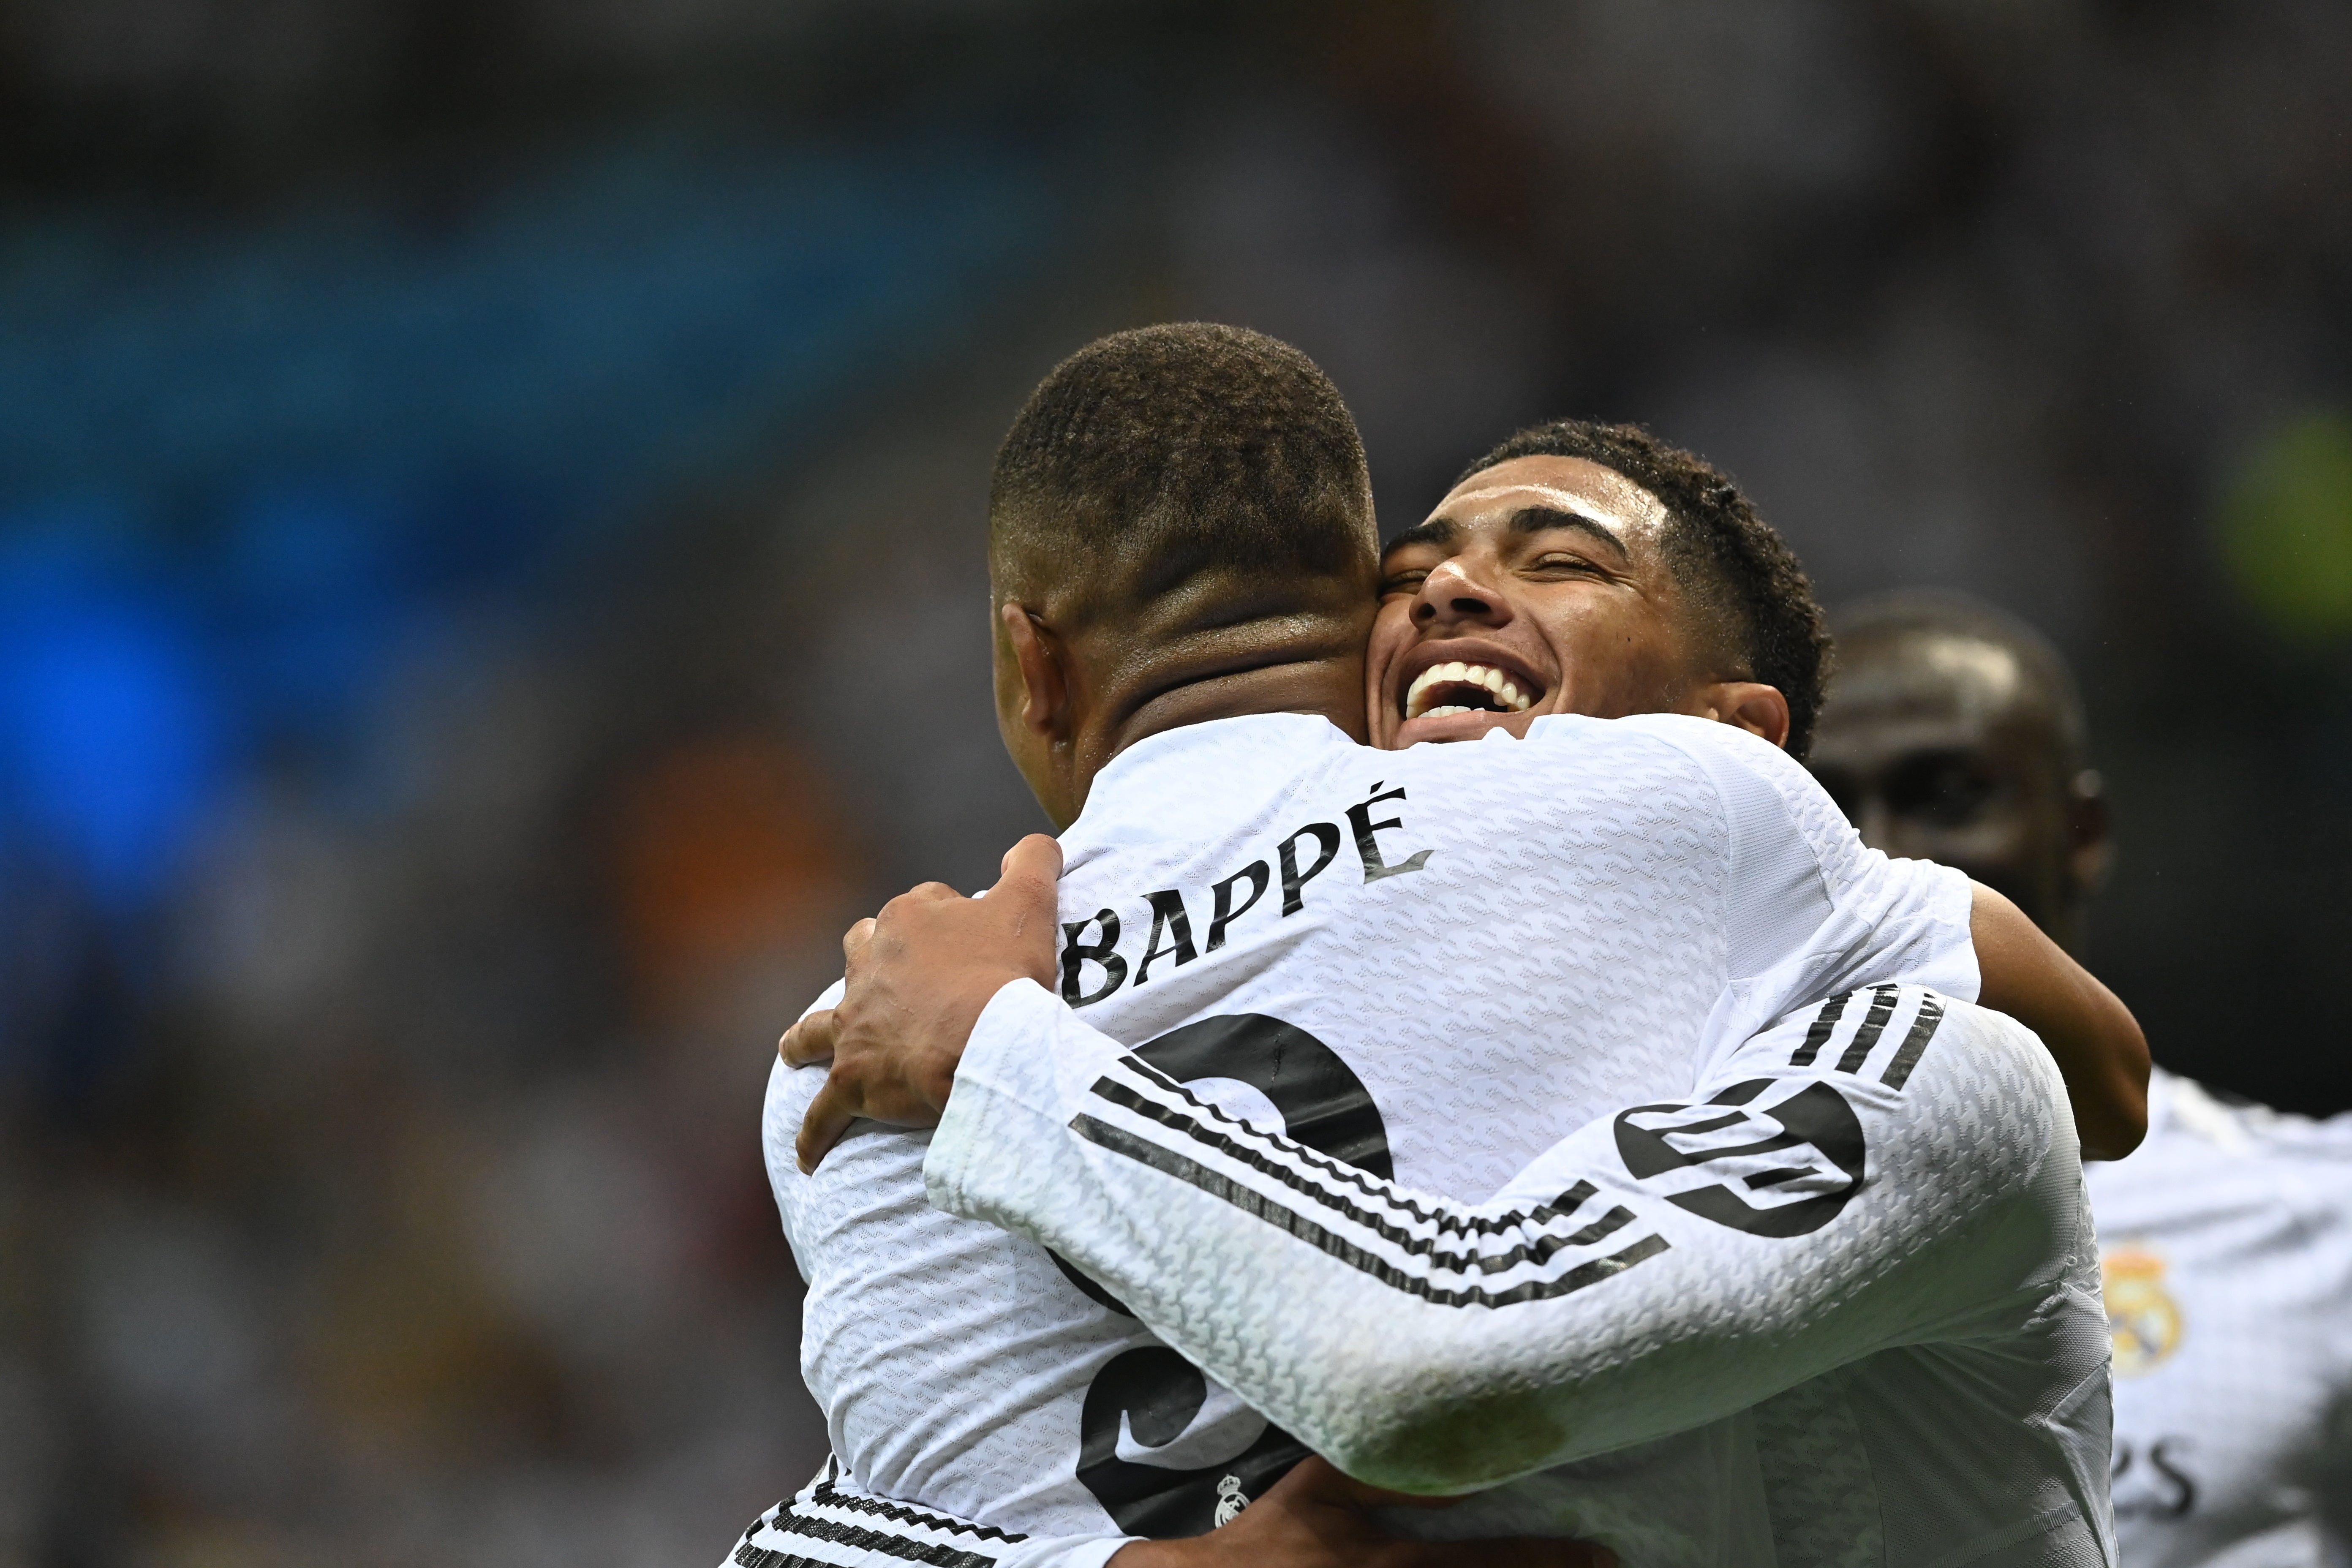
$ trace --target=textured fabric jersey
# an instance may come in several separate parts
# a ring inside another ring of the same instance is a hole
[[[1574,1131],[1480,1204],[1384,1181],[1212,1104],[1026,980],[1001,991],[975,1028],[926,1166],[933,1203],[1049,1245],[1128,1303],[1172,1347],[1354,1476],[1412,1491],[1478,1488],[1758,1407],[1758,1460],[1780,1539],[1752,1561],[2089,1564],[2107,1562],[2107,1338],[2079,1153],[2057,1070],[2035,1037],[2005,1016],[1913,987],[1883,986],[1804,1011],[1721,1053],[1689,1097],[1621,1108]],[[1443,1519],[1450,1534],[1515,1528],[1515,1513],[1479,1499]],[[1643,1543],[1608,1541],[1630,1563]]]
[[[813,1480],[792,1498],[774,1506],[748,1527],[727,1560],[737,1568],[891,1568],[912,1562],[938,1568],[997,1568],[1022,1554],[1034,1555],[1028,1536],[871,1495],[843,1476],[838,1458],[831,1458]],[[1054,1543],[1058,1557],[1104,1556],[1123,1542],[1092,1543]]]
[[[2128,1159],[2089,1169],[2115,1350],[2114,1489],[2121,1556],[2126,1568],[2305,1568],[2352,1562],[2352,1115],[2324,1122],[2221,1101],[2192,1081],[2158,1071],[2151,1079],[2149,1135]]]
[[[1184,728],[1131,747],[1097,778],[1085,816],[1064,837],[1062,994],[1091,1021],[1202,1094],[1368,1172],[1450,1192],[1491,1193],[1560,1135],[1609,1108],[1683,1094],[1703,1063],[1797,1004],[1902,977],[1974,994],[1966,879],[1867,850],[1807,773],[1776,749],[1729,727],[1685,718],[1539,721],[1528,737],[1385,753],[1354,745],[1322,721],[1276,714]],[[1033,1243],[929,1206],[921,1180],[929,1137],[859,1124],[810,1179],[793,1167],[793,1136],[823,1075],[776,1071],[764,1124],[771,1174],[808,1291],[802,1362],[844,1466],[841,1486],[1060,1544],[1021,1548],[1077,1565],[1107,1556],[1125,1536],[1194,1534],[1230,1516],[1303,1452],[1297,1441],[1190,1366],[1097,1286]],[[1507,1499],[1553,1528],[1643,1541],[1644,1566],[1737,1560],[1762,1529],[1747,1418],[1516,1486]]]

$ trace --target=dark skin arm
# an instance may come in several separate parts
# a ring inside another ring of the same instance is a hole
[[[2004,896],[1978,883],[1973,886],[1971,932],[1980,967],[1980,1004],[2016,1018],[2039,1035],[2061,1070],[2073,1108],[2084,1158],[2119,1160],[2138,1145],[2146,1132],[2149,1057],[2144,1036],[2130,1011],[2103,984],[2078,964]]]
[[[1412,1498],[1380,1490],[1351,1479],[1318,1458],[1305,1459],[1230,1523],[1202,1536],[1171,1541],[1139,1542],[1124,1547],[1110,1559],[1116,1568],[1617,1568],[1618,1557],[1604,1547],[1571,1540],[1496,1539],[1447,1542],[1406,1541],[1386,1534],[1369,1518],[1369,1510],[1389,1506],[1441,1507],[1453,1500]]]

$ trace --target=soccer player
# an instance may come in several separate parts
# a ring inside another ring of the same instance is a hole
[[[1977,988],[1967,885],[1865,855],[1785,754],[1741,728],[1788,730],[1751,668],[1766,647],[1821,649],[1810,599],[1771,595],[1801,576],[1752,570],[1780,546],[1719,479],[1685,468],[1702,504],[1685,518],[1580,458],[1528,453],[1457,491],[1459,540],[1562,541],[1597,531],[1614,542],[1619,570],[1590,580],[1615,612],[1555,616],[1514,675],[1448,659],[1437,707],[1500,706],[1549,727],[1479,745],[1365,752],[1360,658],[1374,581],[1360,452],[1337,396],[1302,358],[1247,333],[1169,328],[1098,343],[1049,377],[1008,438],[992,500],[1000,707],[1009,742],[1055,820],[1079,823],[1055,985],[1176,1075],[1373,1178],[1402,1169],[1438,1187],[1491,1193],[1560,1133],[1612,1107],[1671,1100],[1794,1003],[1838,996],[1859,980],[1931,979],[1961,996]],[[1010,1530],[1096,1531],[1066,1561],[1102,1561],[1132,1533],[1184,1534],[1228,1519],[1301,1448],[1159,1342],[1098,1283],[1041,1249],[923,1205],[923,1140],[868,1128],[802,1183],[786,1152],[817,1075],[776,1084],[768,1115],[771,1163],[810,1289],[804,1363],[859,1489],[836,1477],[746,1539],[737,1558],[756,1563],[876,1516],[873,1490],[987,1521],[987,1536],[940,1535],[932,1544],[1017,1558]],[[1465,1530],[1582,1529],[1624,1541],[1655,1562],[1751,1560],[1771,1551],[1749,1418],[1736,1414],[1679,1436],[1546,1473],[1441,1520]],[[1802,1064],[1868,1066],[1896,1095],[1948,1005],[1891,985],[1834,1017]],[[1660,1256],[1595,1189],[1535,1251],[1598,1280]],[[2099,1410],[2052,1395],[2058,1420],[2013,1447],[2053,1510],[2095,1535],[2097,1506],[2063,1456]],[[1753,1187],[1767,1206],[1844,1205],[1859,1174],[1828,1155]],[[1635,701],[1704,716],[1596,723],[1569,716],[1609,689],[1584,675],[1647,658]],[[2026,1115],[1997,1130],[2037,1160],[2072,1161],[2072,1129]],[[1391,600],[1416,643],[1445,640],[1401,595]],[[1427,997],[1459,980],[1475,1000],[1435,1016]],[[1696,1166],[1667,1130],[1650,1129],[1668,1163]],[[1725,613],[1685,613],[1684,576]],[[1992,1029],[1951,1003],[1955,1037]],[[2067,1332],[2062,1289],[2043,1328]]]
[[[2352,1116],[2320,1123],[2226,1100],[2189,1079],[2158,1070],[2151,1078],[2147,1140],[2130,1158],[2088,1168],[2114,1349],[2114,1499],[2124,1568],[2179,1568],[2223,1563],[2309,1568],[2352,1560]],[[1841,628],[1841,676],[1815,748],[1813,769],[1874,847],[1947,862],[2002,890],[2069,947],[2109,855],[2108,818],[2095,774],[2085,770],[2080,700],[2060,656],[2030,628],[1966,599],[1903,595],[1860,605]]]

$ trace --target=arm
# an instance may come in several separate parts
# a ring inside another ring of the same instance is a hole
[[[2132,1014],[2108,989],[2062,950],[2007,898],[1981,885],[1972,885],[1971,931],[1981,975],[1980,1004],[2015,1017],[2041,1037],[2063,1078],[2085,1158],[2123,1159],[2146,1135],[2149,1056],[2144,1037]]]
[[[1108,1561],[1121,1568],[1619,1568],[1615,1554],[1597,1544],[1558,1540],[1497,1539],[1447,1542],[1405,1541],[1382,1532],[1369,1516],[1374,1509],[1417,1502],[1352,1481],[1321,1460],[1310,1458],[1297,1466],[1230,1523],[1204,1536],[1161,1542],[1116,1536],[1050,1537],[1003,1531],[929,1509],[914,1508],[863,1492],[838,1478],[839,1463],[831,1459],[810,1486],[754,1521],[732,1550],[723,1568],[779,1568],[791,1563],[840,1564],[842,1568],[902,1568],[908,1563],[940,1563],[950,1568],[1098,1568]]]
[[[1804,1009],[1734,1049],[1687,1104],[1633,1107],[1571,1133],[1489,1202],[1465,1205],[1379,1180],[1208,1110],[1033,984],[1015,982],[993,994],[972,1034],[925,1169],[933,1205],[1033,1237],[1100,1281],[1175,1348],[1354,1477],[1411,1492],[1467,1489],[1714,1420],[1885,1346],[1977,1331],[2050,1289],[2053,1226],[2073,1226],[2080,1183],[2053,1066],[2031,1036],[1998,1015],[1911,987],[1877,987],[1892,1005]]]
[[[1814,779],[1785,754],[1727,726],[1657,717],[1645,721],[1679,746],[1714,779],[1730,830],[1731,854],[1727,892],[1734,931],[1748,932],[1749,958],[1733,942],[1733,974],[1755,977],[1760,1009],[1733,1024],[1731,1041],[1789,1009],[1832,992],[1893,979],[1927,985],[2009,1014],[2040,1034],[2063,1076],[2084,1147],[2090,1158],[2120,1159],[2145,1133],[2148,1051],[2129,1010],[2000,895],[1927,861],[1895,859],[1868,847]],[[1811,901],[1826,896],[1826,919],[1811,927]]]
[[[1383,1533],[1368,1517],[1370,1510],[1399,1505],[1426,1507],[1434,1500],[1402,1497],[1354,1481],[1323,1460],[1310,1456],[1233,1521],[1204,1536],[1179,1540],[1132,1542],[1112,1560],[1114,1568],[1619,1568],[1616,1553],[1594,1542],[1532,1538],[1483,1539],[1447,1542],[1407,1541]]]

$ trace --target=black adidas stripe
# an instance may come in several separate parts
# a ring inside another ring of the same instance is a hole
[[[1425,1256],[1433,1267],[1456,1272],[1499,1273],[1522,1262],[1544,1263],[1561,1249],[1592,1245],[1631,1221],[1632,1214],[1620,1206],[1569,1236],[1540,1235],[1533,1243],[1521,1243],[1505,1253],[1490,1255],[1438,1251],[1438,1237],[1418,1237],[1388,1219],[1323,1188],[1255,1148],[1204,1126],[1106,1077],[1094,1086],[1093,1093],[1246,1164],[1307,1197],[1364,1226],[1404,1253]],[[1530,1212],[1541,1223],[1569,1216],[1597,1191],[1589,1182],[1580,1182],[1554,1203]],[[1489,1223],[1481,1231],[1501,1228]]]
[[[1445,1209],[1427,1210],[1369,1179],[1360,1168],[1332,1159],[1279,1133],[1250,1130],[1293,1158],[1381,1205],[1436,1228],[1440,1236],[1496,1235],[1532,1221],[1543,1224],[1575,1212],[1596,1190],[1585,1181],[1545,1204],[1491,1216],[1466,1218]],[[1172,1128],[1178,1128],[1203,1142],[1235,1152],[1235,1146],[1203,1135],[1206,1131],[1141,1098],[1106,1077],[1091,1087],[1097,1095],[1141,1110]],[[1120,1061],[1211,1119],[1237,1129],[1246,1125],[1213,1105],[1202,1100],[1182,1085],[1137,1057],[1123,1057]],[[1126,1098],[1105,1093],[1106,1088],[1118,1088]]]
[[[874,1552],[909,1563],[928,1564],[934,1568],[994,1568],[995,1556],[965,1551],[942,1543],[921,1542],[836,1521],[812,1517],[788,1505],[759,1527],[776,1536],[801,1536],[835,1544],[852,1551]],[[732,1560],[740,1568],[802,1568],[803,1563],[827,1568],[821,1561],[753,1544],[752,1531],[740,1543]]]
[[[739,1568],[837,1568],[836,1564],[828,1564],[815,1559],[754,1546],[748,1539],[740,1543],[730,1560]]]
[[[1181,1154],[1083,1113],[1070,1123],[1073,1131],[1099,1146],[1174,1176],[1304,1241],[1393,1289],[1442,1306],[1480,1306],[1495,1308],[1563,1296],[1601,1282],[1668,1248],[1668,1242],[1653,1233],[1615,1254],[1582,1264],[1552,1280],[1528,1281],[1496,1292],[1475,1286],[1454,1289],[1436,1288],[1270,1198]],[[1619,1208],[1591,1230],[1615,1229],[1633,1217]],[[1343,1206],[1339,1199],[1319,1193],[1312,1194],[1331,1206]]]
[[[1024,1533],[1005,1531],[1001,1529],[935,1514],[881,1499],[862,1495],[842,1495],[835,1487],[838,1459],[829,1457],[826,1476],[811,1492],[812,1502],[954,1534],[966,1534],[1011,1544],[1029,1539]]]
[[[1801,1043],[1790,1058],[1791,1066],[1809,1066],[1830,1037],[1843,1015],[1848,997],[1845,993],[1831,998],[1822,1005]]]
[[[1923,993],[1918,1011],[1906,1036],[1881,1080],[1890,1088],[1899,1089],[1904,1087],[1938,1026],[1945,1011],[1940,1002],[1931,994]]]
[[[1877,1043],[1896,1005],[1900,988],[1893,984],[1871,987],[1873,1000],[1861,1026],[1834,1069],[1848,1073],[1857,1072]]]

